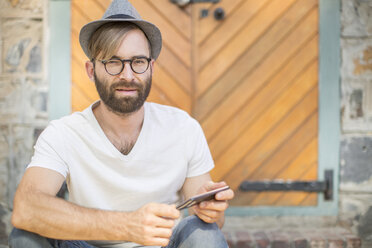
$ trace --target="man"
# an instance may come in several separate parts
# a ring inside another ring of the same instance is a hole
[[[131,4],[125,0],[114,0],[101,20],[92,22],[83,27],[80,33],[80,43],[90,61],[86,62],[86,70],[89,77],[95,84],[101,99],[85,110],[52,122],[43,132],[36,143],[34,156],[24,175],[15,195],[12,222],[15,227],[9,241],[11,248],[56,247],[139,247],[145,246],[190,247],[228,247],[220,230],[224,221],[224,212],[228,205],[227,200],[233,199],[233,192],[229,190],[218,193],[213,200],[203,202],[191,208],[190,215],[179,222],[180,213],[175,204],[186,198],[224,186],[225,182],[213,183],[209,175],[213,162],[203,133],[199,124],[186,113],[176,108],[145,102],[150,90],[154,64],[161,50],[161,34],[156,26],[141,19]],[[69,201],[55,197],[65,179],[69,190]]]

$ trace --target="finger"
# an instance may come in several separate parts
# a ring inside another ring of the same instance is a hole
[[[175,222],[174,220],[169,218],[157,217],[156,220],[155,226],[158,227],[169,228],[173,228],[174,224],[175,226]]]
[[[162,238],[157,237],[153,238],[153,242],[149,245],[155,246],[158,246],[165,247],[169,244],[170,240],[171,239],[166,238]]]
[[[216,200],[220,200],[224,201],[233,199],[234,197],[234,191],[230,189],[223,191],[216,194],[215,198]]]
[[[204,201],[200,203],[198,207],[203,210],[209,210],[220,211],[224,211],[228,208],[228,204],[227,201],[218,201],[213,200],[209,201]]]
[[[153,235],[154,237],[163,238],[167,238],[169,239],[172,235],[172,229],[168,228],[156,228],[154,231],[154,235]]]
[[[209,216],[207,217],[215,219],[219,217],[223,212],[211,210],[204,209],[198,208],[197,207],[195,213],[199,214],[199,213],[205,216]]]
[[[180,217],[180,211],[176,209],[176,207],[175,205],[159,204],[152,204],[151,206],[154,214],[160,217],[168,218],[172,219],[176,219]]]
[[[170,240],[169,238],[155,237],[150,237],[152,238],[145,239],[142,243],[142,245],[154,247],[152,246],[159,246],[164,247],[168,245]]]
[[[209,217],[211,216],[206,215],[202,212],[197,212],[196,215],[202,220],[207,223],[212,223],[216,222],[217,219],[213,218]]]

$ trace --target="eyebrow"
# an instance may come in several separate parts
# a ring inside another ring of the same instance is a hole
[[[133,56],[129,59],[143,58],[150,58],[144,55],[136,55],[138,56]],[[123,59],[118,56],[115,55],[110,58],[111,59],[118,59],[122,60]]]

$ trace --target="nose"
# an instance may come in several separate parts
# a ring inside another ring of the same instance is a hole
[[[125,80],[128,81],[132,81],[132,80],[134,77],[134,72],[132,70],[129,62],[124,62],[124,66],[123,70],[119,75],[120,78]]]

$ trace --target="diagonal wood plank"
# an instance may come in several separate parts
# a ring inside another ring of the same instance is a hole
[[[154,102],[167,105],[173,105],[174,107],[174,103],[169,99],[167,95],[165,95],[163,91],[156,86],[159,85],[159,82],[155,82],[157,81],[154,79],[154,83],[152,86],[150,94],[148,99],[150,102]]]
[[[266,133],[270,131],[270,126],[266,124],[274,124],[287,112],[288,106],[293,106],[293,104],[299,101],[317,83],[317,73],[318,69],[317,64],[313,64],[304,74],[299,77],[296,81],[274,104],[263,114],[246,130],[242,132],[238,140],[232,145],[219,157],[215,161],[218,169],[212,173],[214,179],[218,181],[231,171],[234,167],[234,174],[236,171],[238,175],[241,175],[241,171],[239,172],[234,166],[242,160],[247,152],[254,147],[257,143]],[[254,169],[259,163],[255,162],[249,169]],[[258,161],[263,158],[257,156]],[[275,108],[280,105],[280,108]]]
[[[176,28],[186,39],[190,40],[191,38],[191,21],[189,15],[180,8],[175,4],[171,4],[169,0],[157,0],[155,4],[155,1],[148,1],[151,6],[155,9],[162,14],[163,18],[168,20],[168,22]]]
[[[72,112],[79,111],[83,110],[84,109],[89,106],[92,102],[84,93],[73,84],[71,86],[71,104]]]
[[[236,37],[239,32],[244,28],[250,20],[256,17],[257,12],[264,8],[266,4],[270,2],[270,0],[263,0],[259,1],[253,0],[246,0],[238,9],[217,26],[215,31],[210,34],[202,44],[200,44],[200,50],[199,65],[202,69],[211,59],[215,54],[220,52],[223,47],[232,39]],[[215,24],[219,22],[214,21]]]
[[[317,176],[317,172],[313,177],[308,177],[308,173],[304,178],[305,173],[307,173],[310,169],[317,168],[317,159],[318,141],[317,137],[312,140],[296,159],[290,163],[287,168],[279,173],[276,177],[277,178],[297,180],[316,180]],[[283,205],[283,203],[287,202],[286,199],[287,197],[285,193],[280,193],[275,200],[275,205]]]
[[[289,137],[281,143],[278,144],[277,150],[272,152],[260,166],[252,173],[248,176],[249,178],[270,179],[275,179],[277,175],[287,167],[301,152],[312,139],[316,138],[317,134],[317,122],[313,122],[315,123],[312,127],[308,127],[306,135],[312,134],[312,136],[306,136],[308,140],[304,139],[300,141],[296,139],[296,135]],[[315,105],[316,106],[317,97],[313,97],[315,95],[317,96],[317,87],[308,95],[312,100],[310,102],[310,106],[305,106],[308,108],[302,108],[302,111],[308,113],[308,116],[312,116],[317,121],[317,109],[311,108]],[[297,133],[305,132],[304,126],[299,126],[297,130],[291,129]],[[276,127],[274,128],[279,129],[285,124]],[[316,159],[316,157],[308,157],[308,159]],[[275,168],[269,166],[275,164]],[[271,140],[271,135],[267,138]],[[281,131],[275,131],[278,133]],[[314,156],[314,153],[310,155]]]
[[[214,136],[209,141],[210,148],[216,156],[223,153],[240,135],[248,125],[261,115],[264,111],[272,105],[274,100],[302,73],[307,67],[317,59],[318,43],[318,37],[316,36],[305,46],[289,61],[285,65],[257,94],[253,96],[252,100],[245,104],[245,107],[233,118]]]
[[[207,139],[211,138],[219,129],[241,109],[242,109],[248,99],[249,99],[262,87],[262,83],[271,77],[273,72],[277,71],[287,59],[291,57],[297,50],[317,33],[317,26],[315,25],[318,14],[317,10],[313,10],[279,46],[273,51],[270,54],[261,65],[255,69],[250,75],[245,77],[243,82],[239,84],[239,86],[235,88],[233,92],[228,95],[220,105],[216,106],[208,117],[204,120],[202,120],[202,125],[205,131]],[[238,68],[242,70],[241,74],[244,74],[244,68]],[[236,76],[241,76],[239,71]],[[225,113],[224,115],[220,115],[220,113]],[[233,79],[226,82],[231,82]]]
[[[183,109],[189,112],[191,111],[191,100],[189,95],[181,88],[179,86],[175,80],[167,74],[165,70],[159,65],[158,65],[156,70],[154,73],[154,81],[159,89],[159,90],[163,91],[165,95],[167,95],[170,100],[172,101],[173,105]],[[167,84],[161,83],[163,82],[167,82]]]
[[[308,171],[313,167],[317,168],[317,156],[312,155],[314,154],[317,155],[317,149],[318,139],[314,138],[299,155],[285,170],[278,174],[275,178],[289,180],[313,180],[317,177],[306,177]],[[237,196],[234,200],[230,202],[233,205],[250,205],[253,200],[259,197],[270,198],[272,204],[277,206],[294,205],[293,199],[296,199],[301,202],[304,198],[302,194],[286,192],[279,192],[273,195],[268,195],[265,193],[256,193],[253,195],[246,192],[237,191],[235,192]]]
[[[215,82],[207,92],[198,99],[196,115],[200,120],[204,120],[207,114],[211,112],[215,107],[223,102],[228,94],[246,77],[256,69],[265,57],[267,57],[278,44],[287,36],[293,31],[293,29],[316,4],[316,2],[307,0],[300,0],[294,5],[264,34],[260,38],[257,42],[255,42],[247,52],[242,51],[242,55],[235,63],[234,61],[235,66],[231,68]],[[267,67],[268,72],[271,67]]]
[[[295,0],[289,0],[285,1],[273,0],[264,10],[260,11],[256,17],[246,25],[244,29],[240,32],[212,59],[208,63],[205,67],[203,67],[198,76],[198,81],[197,96],[200,97],[207,89],[213,85],[213,83],[227,71],[241,55],[242,51],[248,49],[256,40],[258,38],[277,20]],[[224,32],[228,32],[228,30],[224,30]]]
[[[300,141],[300,145],[303,144],[301,141],[306,140],[305,144],[316,136],[316,132],[314,132],[314,126],[317,122],[317,114],[315,113],[307,119],[302,127],[297,130],[293,137],[289,141],[284,149],[287,148],[291,149],[295,152],[299,153],[302,148],[292,144]],[[243,202],[248,203],[251,205],[264,205],[269,204],[267,205],[273,204],[280,192],[273,193],[259,193],[253,194]],[[231,178],[226,182],[231,186]],[[249,179],[251,177],[244,177],[244,179],[239,181],[239,182],[243,181],[245,179]],[[238,181],[239,178],[235,178],[235,181]],[[253,180],[263,180],[259,178]],[[267,195],[270,195],[270,199],[268,199]],[[240,183],[234,183],[239,186]],[[274,164],[271,168],[275,168]],[[280,157],[280,155],[282,154],[278,153]],[[303,177],[299,179],[304,179]],[[314,176],[311,178],[314,179]],[[274,161],[277,162],[278,160]],[[250,165],[245,165],[248,166]]]
[[[309,112],[314,105],[314,95],[317,90],[315,87],[310,93],[310,95],[300,102],[295,108],[284,121],[278,120],[267,127],[263,127],[265,130],[263,134],[258,138],[254,137],[252,142],[257,142],[257,139],[259,139],[258,143],[247,152],[244,156],[225,177],[225,179],[229,184],[229,185],[235,189],[239,186],[240,182],[246,179],[255,179],[262,180],[267,178],[259,177],[261,176],[254,173],[267,165],[271,170],[276,170],[277,165],[274,163],[270,163],[272,158],[271,155],[274,157],[283,155],[288,156],[285,158],[289,160],[295,155],[296,149],[295,148],[289,153],[276,152],[290,144],[292,136],[294,132],[298,133],[305,129],[304,123],[307,123],[309,118],[309,113],[304,111],[301,107],[305,106],[309,107]],[[314,137],[317,132],[317,126],[315,122],[315,126],[307,126],[307,130],[308,134],[314,133]],[[308,143],[303,140],[295,147],[298,148],[304,143]],[[316,116],[317,109],[313,108],[312,116]],[[279,162],[278,166],[279,168],[279,164],[284,162]],[[276,127],[273,125],[279,125]]]
[[[159,57],[155,63],[155,72],[156,70],[157,64],[160,64],[177,82],[188,94],[191,94],[192,89],[191,88],[191,77],[190,68],[186,66],[169,50],[167,46],[163,46],[161,53]]]
[[[71,1],[72,9],[79,11],[79,12],[82,16],[90,21],[94,20],[101,19],[105,10],[100,3],[94,0],[87,1],[75,0]]]
[[[216,20],[212,17],[216,8],[222,8],[225,12],[225,19],[222,21],[225,22],[239,7],[247,0],[236,0],[234,1],[222,1],[217,4],[211,4],[208,9],[207,6],[198,6],[199,17],[199,21],[195,28],[196,36],[196,43],[200,46],[205,40],[207,38],[214,32],[218,32],[217,28],[221,25],[221,22]],[[204,18],[200,17],[202,9],[207,9],[209,18]],[[262,3],[256,1],[259,5]]]
[[[78,88],[83,91],[86,96],[91,100],[97,100],[99,97],[95,87],[94,82],[91,82],[87,75],[85,70],[85,66],[77,63],[75,60],[71,60],[71,65],[75,68],[72,72],[72,83]]]

